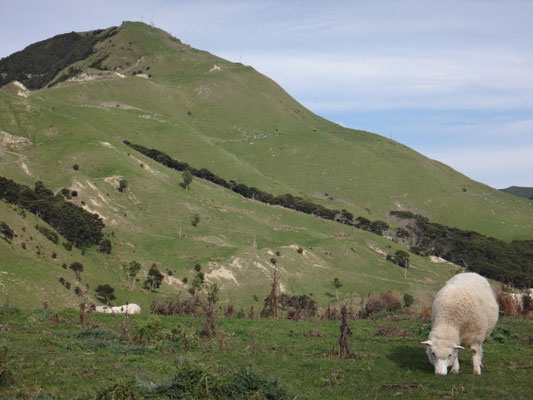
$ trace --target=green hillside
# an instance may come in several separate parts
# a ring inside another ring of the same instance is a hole
[[[529,187],[512,186],[505,189],[499,189],[503,192],[517,196],[532,200],[533,196],[533,188]]]
[[[276,258],[283,291],[293,294],[310,294],[324,306],[330,300],[335,276],[343,283],[339,298],[357,300],[371,292],[395,289],[415,295],[420,307],[459,268],[447,263],[434,264],[428,258],[412,254],[409,272],[384,259],[405,246],[350,226],[251,200],[201,179],[194,179],[189,191],[181,187],[182,172],[171,170],[126,146],[123,140],[157,149],[198,168],[207,168],[220,176],[278,195],[289,193],[331,209],[345,210],[368,219],[389,219],[389,210],[408,210],[445,225],[474,231],[507,241],[533,238],[533,212],[531,202],[487,187],[396,142],[371,133],[343,128],[309,112],[274,82],[250,68],[189,47],[167,33],[144,24],[127,22],[106,38],[106,31],[81,34],[101,37],[86,57],[65,66],[44,88],[30,92],[13,80],[0,89],[0,175],[31,187],[39,180],[56,193],[63,189],[77,192],[72,202],[101,217],[105,225],[104,234],[112,243],[111,255],[100,253],[97,246],[68,251],[61,243],[54,244],[34,228],[43,222],[36,216],[7,203],[0,203],[0,217],[17,235],[9,242],[0,240],[0,288],[3,298],[26,308],[46,301],[53,306],[74,306],[81,301],[74,291],[75,285],[93,299],[95,286],[110,283],[117,291],[117,304],[127,300],[147,307],[155,294],[141,287],[147,271],[153,263],[167,276],[157,295],[187,294],[195,265],[199,262],[208,282],[216,282],[222,289],[222,299],[248,305],[266,295],[274,268],[271,259]],[[121,266],[135,260],[143,265],[137,290],[130,291]],[[61,267],[76,260],[85,266],[78,284],[72,271]],[[128,182],[124,193],[117,191],[121,180]],[[200,221],[196,228],[190,222],[197,213]],[[69,291],[59,279],[72,283]],[[397,220],[387,220],[390,225],[397,226]]]

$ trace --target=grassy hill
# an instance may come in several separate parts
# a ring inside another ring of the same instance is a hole
[[[409,210],[437,222],[506,240],[533,238],[533,212],[531,202],[487,187],[396,142],[371,133],[342,128],[307,111],[274,82],[246,65],[232,63],[188,46],[167,33],[144,24],[127,22],[105,37],[107,31],[79,34],[101,36],[87,56],[63,67],[44,89],[29,91],[12,81],[0,89],[1,175],[32,187],[39,180],[56,193],[65,188],[78,194],[71,201],[101,216],[106,226],[104,233],[114,246],[110,255],[99,253],[96,248],[66,250],[61,242],[55,245],[34,229],[40,218],[0,202],[0,221],[5,221],[17,234],[10,243],[1,240],[0,291],[4,298],[25,308],[47,301],[55,307],[76,305],[81,300],[72,290],[77,285],[93,297],[96,285],[107,283],[116,288],[118,301],[138,302],[146,309],[154,294],[144,289],[128,290],[121,265],[134,260],[142,263],[141,282],[153,263],[167,276],[157,296],[185,293],[190,284],[182,284],[183,278],[193,279],[195,264],[200,263],[208,281],[221,285],[223,298],[238,304],[250,304],[266,295],[274,268],[270,260],[276,258],[284,292],[310,295],[326,306],[335,276],[343,283],[339,297],[357,300],[372,292],[396,289],[416,295],[419,307],[459,268],[446,263],[435,264],[425,257],[411,255],[411,267],[408,272],[385,260],[386,255],[404,247],[387,239],[345,225],[247,199],[211,183],[196,178],[188,191],[181,188],[182,176],[122,144],[126,140],[163,151],[198,168],[207,168],[219,175],[279,195],[287,192],[330,208],[343,209],[370,219],[386,219],[390,210]],[[76,261],[85,265],[80,285],[76,283],[73,272],[61,266]],[[117,191],[120,180],[128,181],[125,193]],[[59,281],[60,277],[73,284],[69,291]],[[201,219],[197,227],[190,225],[195,214]]]
[[[503,192],[517,196],[525,198],[531,200],[533,197],[533,188],[529,187],[524,187],[512,186],[505,189],[499,189]]]

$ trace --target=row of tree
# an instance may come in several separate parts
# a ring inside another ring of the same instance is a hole
[[[51,190],[47,189],[41,181],[36,181],[34,190],[4,177],[0,177],[0,198],[7,202],[18,206],[33,213],[46,222],[70,242],[79,248],[83,248],[100,243],[103,238],[102,230],[105,226],[101,218],[96,214],[92,214],[80,207],[65,200],[65,199],[59,192],[56,196]]]
[[[211,182],[224,187],[244,197],[272,205],[277,205],[330,220],[335,220],[349,225],[356,226],[353,214],[345,210],[330,209],[300,197],[289,194],[285,194],[276,196],[268,192],[231,180],[229,182],[205,168],[198,169],[191,167],[188,163],[179,161],[156,149],[150,149],[141,145],[135,144],[125,140],[124,143],[139,152],[167,167],[180,171],[189,171],[191,175]],[[185,183],[186,188],[189,185]]]
[[[511,284],[519,288],[533,287],[533,240],[517,240],[510,243],[494,238],[485,236],[479,233],[450,227],[429,221],[428,218],[406,211],[391,211],[390,215],[402,221],[403,228],[398,230],[404,241],[411,246],[412,252],[424,255],[435,255],[492,279]]]

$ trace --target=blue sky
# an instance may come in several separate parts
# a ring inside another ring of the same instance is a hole
[[[73,30],[80,31],[118,25],[124,20],[142,20],[151,22],[189,44],[233,61],[241,61],[275,80],[296,99],[319,115],[348,127],[366,130],[390,137],[430,157],[445,163],[476,180],[497,188],[511,186],[533,186],[533,33],[533,0],[456,0],[438,1],[424,0],[326,1],[310,0],[218,1],[212,0],[178,1],[163,0],[149,1],[22,1],[0,0],[0,57],[4,57],[36,41]]]

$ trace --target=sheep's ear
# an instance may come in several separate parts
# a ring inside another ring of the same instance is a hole
[[[454,349],[464,349],[464,347],[456,344],[454,345]]]
[[[425,341],[420,343],[428,346],[432,346],[433,344],[434,343],[430,340]]]

